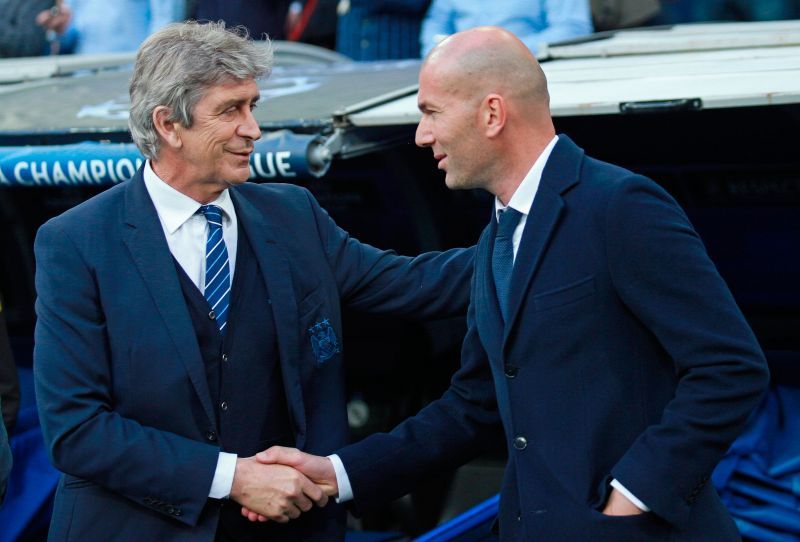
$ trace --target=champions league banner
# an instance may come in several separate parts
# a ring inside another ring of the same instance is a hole
[[[0,147],[0,186],[101,186],[117,184],[131,178],[145,160],[134,144],[84,142],[76,144],[50,146]],[[250,180],[257,181],[281,180],[290,181],[321,177],[329,170],[332,155],[320,136],[300,135],[284,130],[264,134],[262,138],[254,143],[255,149],[250,158]]]

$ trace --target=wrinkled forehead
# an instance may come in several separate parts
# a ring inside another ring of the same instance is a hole
[[[254,78],[244,79],[227,78],[219,82],[210,84],[205,87],[202,94],[204,99],[215,101],[257,101],[260,97],[260,90]]]

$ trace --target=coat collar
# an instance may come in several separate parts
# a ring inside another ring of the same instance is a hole
[[[505,348],[510,333],[515,323],[526,293],[539,265],[546,246],[556,229],[564,208],[563,195],[579,182],[580,172],[585,152],[564,135],[559,135],[559,139],[544,167],[540,184],[524,229],[511,279],[510,292],[513,292],[509,307],[509,320],[506,324],[503,343]]]

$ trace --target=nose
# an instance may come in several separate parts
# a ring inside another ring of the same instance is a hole
[[[237,132],[239,136],[255,141],[261,138],[261,131],[256,120],[251,110],[247,107],[244,120],[239,126]]]
[[[415,137],[415,142],[417,146],[423,147],[427,147],[432,145],[434,140],[433,135],[429,128],[425,117],[423,116],[418,125],[416,130]]]

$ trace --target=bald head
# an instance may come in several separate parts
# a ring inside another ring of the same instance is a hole
[[[496,92],[526,108],[543,108],[549,110],[549,98],[545,76],[536,59],[524,43],[509,31],[498,27],[486,26],[459,32],[445,39],[431,51],[424,61],[422,70],[436,73],[441,82],[453,92],[466,96],[470,95],[480,98],[491,92]]]
[[[418,106],[422,114],[415,138],[418,145],[432,148],[438,167],[446,172],[445,182],[449,188],[482,188],[497,196],[504,204],[510,198],[537,158],[556,135],[549,109],[549,99],[545,75],[529,49],[509,31],[495,27],[480,27],[451,35],[435,47],[424,61],[419,77]]]

